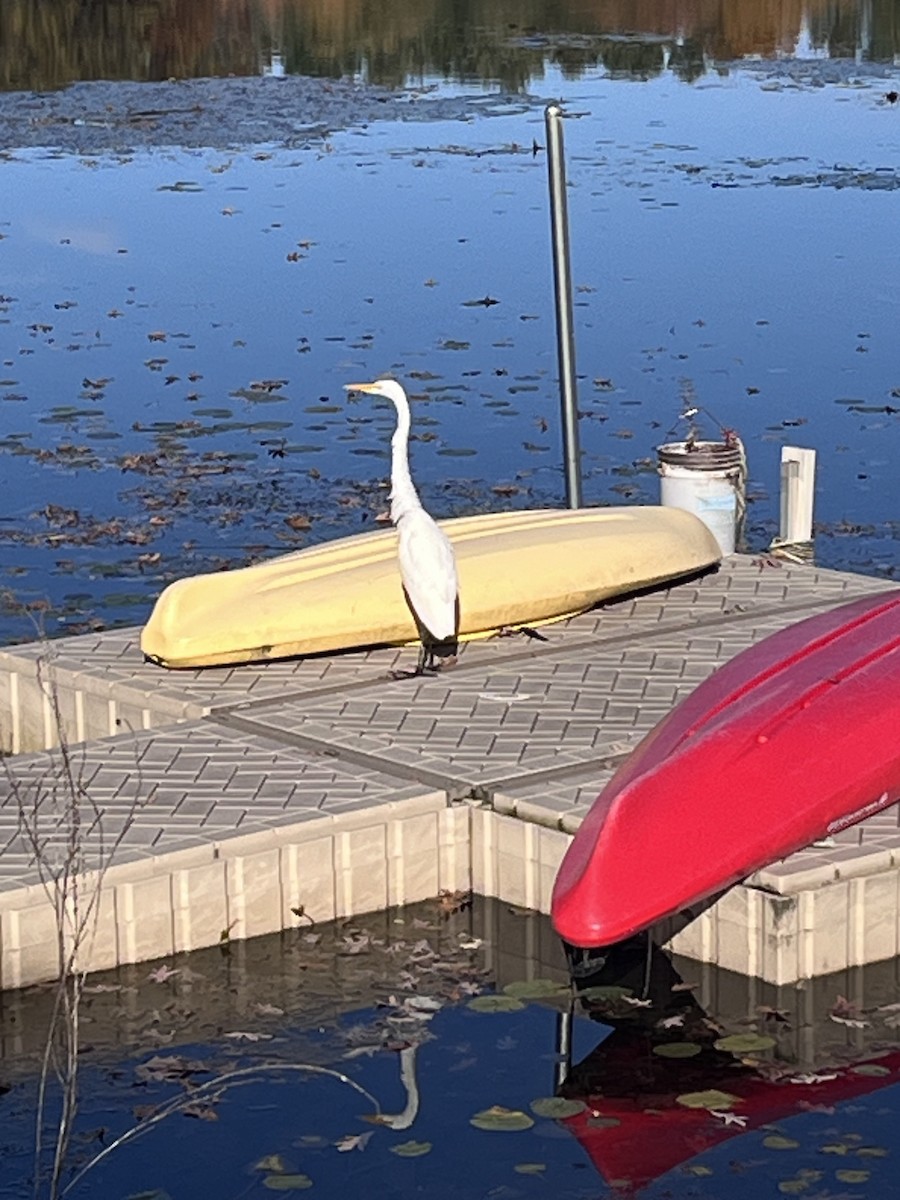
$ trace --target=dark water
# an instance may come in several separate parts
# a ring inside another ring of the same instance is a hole
[[[113,1148],[68,1194],[77,1197],[263,1197],[275,1190],[310,1190],[320,1196],[532,1197],[752,1198],[782,1195],[883,1200],[900,1195],[895,1162],[900,1096],[897,963],[883,964],[779,990],[654,952],[646,986],[644,949],[621,954],[593,990],[575,1003],[569,1040],[563,1033],[570,1003],[560,951],[545,918],[477,898],[473,908],[448,916],[432,903],[313,930],[305,926],[281,935],[97,976],[90,983],[83,1007],[82,1104],[67,1178],[141,1121],[146,1132]],[[31,1167],[34,1073],[51,1000],[47,990],[3,996],[0,1122],[0,1196],[23,1196]],[[159,1118],[169,1101],[179,1110]]]
[[[7,87],[54,87],[76,78],[159,78],[228,71],[255,73],[274,48],[290,69],[421,82],[412,99],[385,99],[382,120],[347,118],[337,133],[309,133],[292,144],[241,144],[243,110],[213,104],[202,119],[229,132],[206,150],[153,145],[120,153],[10,147],[0,159],[0,642],[144,619],[161,587],[181,575],[233,566],[371,526],[384,515],[390,413],[376,404],[347,404],[342,385],[390,370],[416,397],[412,470],[437,516],[563,501],[543,123],[544,101],[565,101],[585,502],[656,503],[655,446],[687,430],[679,414],[698,404],[703,434],[736,427],[747,443],[751,483],[747,548],[763,551],[778,530],[779,447],[787,442],[818,450],[816,555],[821,563],[892,577],[898,573],[900,414],[895,196],[900,182],[900,104],[893,102],[897,5],[694,6],[689,14],[652,6],[357,5],[11,3],[0,9],[0,58]],[[73,99],[67,134],[121,115],[113,86]],[[456,119],[407,119],[440,95],[462,100]]]

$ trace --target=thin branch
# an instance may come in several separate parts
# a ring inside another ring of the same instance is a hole
[[[253,1082],[252,1076],[273,1072],[293,1072],[322,1074],[332,1077],[349,1086],[362,1095],[374,1106],[374,1117],[380,1118],[382,1114],[379,1102],[374,1096],[348,1076],[334,1069],[311,1064],[284,1063],[280,1064],[261,1064],[227,1073],[198,1085],[186,1095],[180,1095],[164,1103],[154,1114],[116,1138],[87,1163],[60,1193],[62,1198],[91,1170],[116,1149],[133,1140],[178,1111],[193,1104],[211,1094],[221,1093],[233,1086]]]

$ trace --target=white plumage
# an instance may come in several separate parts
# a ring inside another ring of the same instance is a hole
[[[393,402],[397,413],[397,425],[391,441],[392,450],[390,516],[398,532],[398,551],[401,579],[422,639],[422,649],[417,670],[421,672],[434,663],[435,644],[455,640],[458,618],[458,579],[454,552],[449,539],[423,507],[411,477],[409,468],[408,445],[411,419],[409,403],[404,388],[395,380],[383,379],[368,383],[346,385],[348,390],[380,395]]]

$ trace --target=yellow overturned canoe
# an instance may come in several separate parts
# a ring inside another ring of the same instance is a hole
[[[165,667],[184,668],[266,660],[380,644],[404,644],[418,640],[416,628],[403,594],[398,568],[396,531],[392,529],[349,537],[298,551],[244,569],[184,578],[162,592],[141,635],[141,647],[145,655]],[[544,509],[478,515],[441,522],[456,551],[460,591],[460,639],[489,636],[504,627],[541,624],[581,612],[608,597],[694,573],[720,560],[717,540],[699,518],[681,509],[651,506],[571,510]]]

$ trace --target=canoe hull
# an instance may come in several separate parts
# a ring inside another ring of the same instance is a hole
[[[142,633],[141,647],[145,655],[164,666],[178,668],[257,661],[382,644],[405,644],[417,640],[417,629],[403,595],[398,566],[396,531],[392,529],[337,540],[235,571],[196,576],[177,581],[162,592]],[[611,596],[692,574],[714,565],[721,555],[714,536],[695,515],[673,508],[636,506],[604,509],[536,510],[490,514],[441,522],[456,551],[460,590],[460,635],[463,640],[491,635],[501,628],[544,623],[578,613]]]
[[[608,946],[719,892],[762,867],[900,800],[900,595],[899,591],[868,597],[790,626],[737,656],[704,682],[645,738],[605,788],[581,826],[558,872],[552,899],[553,923],[564,940],[581,947]]]

